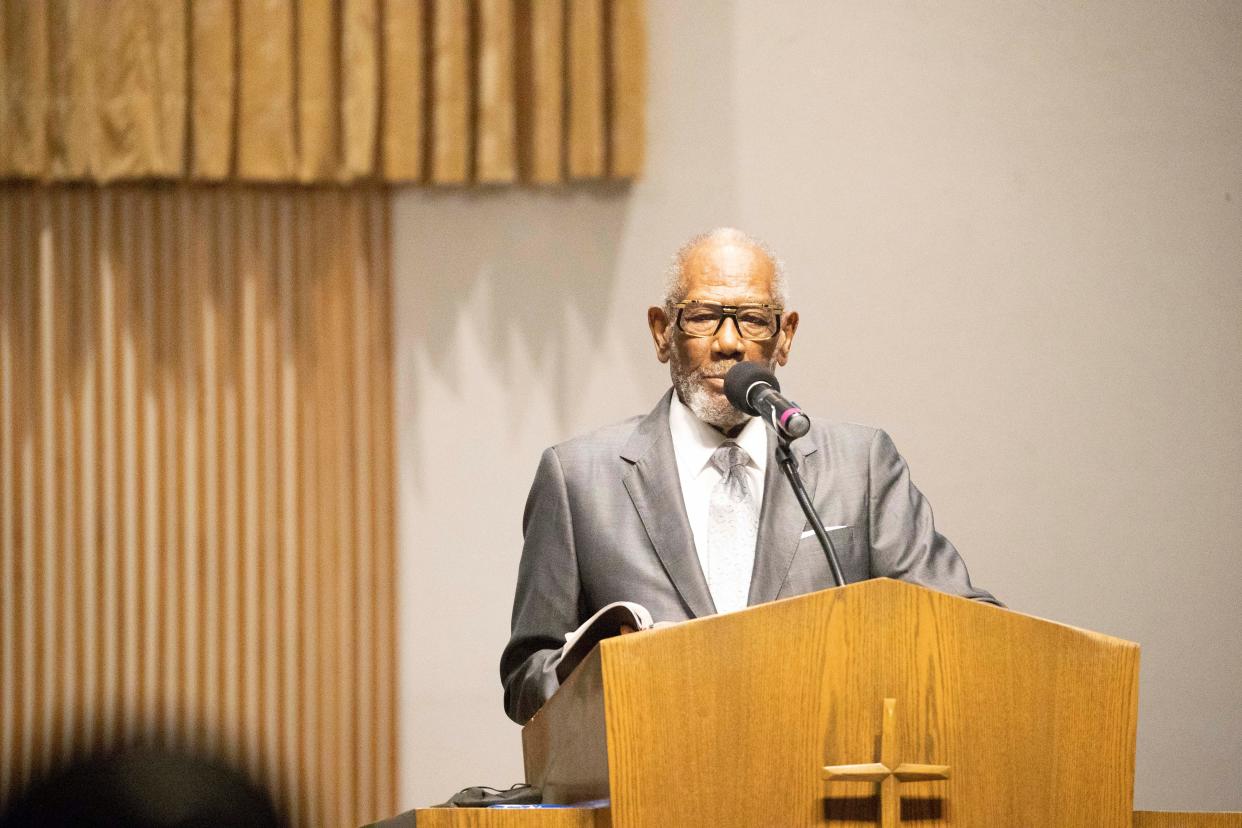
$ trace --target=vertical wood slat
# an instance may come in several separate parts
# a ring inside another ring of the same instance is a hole
[[[263,635],[260,645],[261,680],[259,684],[261,709],[259,751],[262,758],[261,777],[279,802],[287,797],[280,765],[283,720],[280,715],[281,611],[282,594],[280,590],[282,551],[280,543],[280,515],[277,507],[280,495],[277,474],[279,444],[278,425],[275,327],[280,311],[276,304],[277,238],[277,195],[264,192],[260,220],[263,278],[258,287],[259,308],[258,347],[261,356],[258,375],[261,404],[259,439],[262,454],[259,487],[262,497],[262,509],[259,515],[261,558],[261,582],[258,586]]]
[[[0,709],[0,801],[72,753],[134,741],[215,753],[237,763],[271,790],[296,824],[359,824],[390,814],[396,809],[394,583],[391,452],[390,379],[386,205],[380,191],[341,190],[307,193],[229,188],[62,188],[6,184],[0,192]]]
[[[95,741],[97,730],[96,702],[99,694],[97,678],[99,669],[99,574],[96,551],[98,510],[97,487],[98,440],[96,425],[96,396],[98,363],[96,337],[97,276],[94,268],[98,249],[98,197],[92,192],[83,202],[77,219],[83,238],[76,245],[64,234],[64,246],[74,252],[72,268],[68,272],[68,292],[76,310],[73,323],[75,356],[74,364],[80,366],[80,380],[76,384],[76,398],[71,407],[78,447],[74,477],[79,506],[76,530],[78,591],[75,599],[81,609],[76,651],[71,662],[77,665],[81,680],[67,709],[80,712],[70,751],[84,750]],[[74,200],[69,194],[64,194],[62,220],[67,225],[73,212]]]
[[[375,172],[379,123],[380,89],[380,41],[378,0],[343,0],[341,30],[342,66],[349,69],[340,73],[342,139],[341,174],[345,181],[365,177]]]
[[[240,607],[238,637],[240,641],[238,689],[239,713],[242,729],[239,740],[244,763],[254,777],[263,778],[260,751],[262,659],[262,622],[259,593],[262,567],[259,517],[262,511],[260,428],[262,413],[262,398],[259,393],[258,376],[262,359],[258,340],[259,286],[265,270],[261,240],[261,193],[248,191],[243,194],[242,208],[238,214],[239,237],[235,252],[237,266],[239,346],[236,356],[238,387],[238,485],[239,551]]]
[[[186,30],[189,3],[146,3],[152,31],[152,47],[154,72],[151,80],[153,88],[153,146],[150,156],[151,175],[162,177],[178,176],[183,170],[188,94],[187,64],[189,57]]]
[[[337,86],[338,62],[334,34],[336,23],[334,0],[302,0],[296,5],[297,37],[295,58],[297,62],[297,109],[299,168],[299,180],[306,182],[328,180],[336,177],[336,161],[339,149],[341,124],[337,114]]]
[[[298,708],[304,712],[300,728],[304,748],[300,756],[306,786],[298,803],[305,825],[323,825],[321,755],[328,747],[320,737],[323,703],[327,700],[315,690],[321,687],[319,617],[320,543],[317,481],[320,477],[319,448],[321,430],[317,404],[319,384],[315,343],[305,332],[320,329],[318,311],[321,300],[317,287],[323,272],[311,278],[309,274],[310,262],[324,262],[314,246],[316,239],[313,229],[321,212],[319,204],[324,195],[315,193],[295,205],[296,258],[294,263],[296,336],[295,363],[303,394],[298,412],[301,439],[299,445],[302,470],[299,487],[299,546],[303,551],[300,624],[302,632],[299,641],[301,675],[297,687]]]
[[[203,283],[199,314],[201,318],[200,443],[200,504],[199,541],[201,545],[199,568],[204,606],[202,633],[202,675],[200,741],[201,748],[212,753],[221,752],[221,641],[220,536],[221,514],[220,497],[220,437],[221,425],[219,391],[222,381],[218,371],[217,341],[228,333],[220,331],[219,286],[224,257],[220,253],[225,230],[220,220],[219,203],[223,196],[222,190],[196,193],[195,225],[204,229],[197,239],[193,271]]]
[[[163,556],[159,536],[159,525],[165,506],[161,501],[160,475],[158,470],[159,436],[159,341],[157,337],[158,306],[155,297],[159,267],[157,250],[159,228],[154,215],[155,189],[145,189],[139,193],[138,219],[135,223],[136,237],[134,245],[139,317],[137,357],[140,371],[136,396],[140,419],[141,447],[138,454],[139,484],[137,492],[140,552],[135,564],[139,573],[140,599],[137,606],[139,685],[139,707],[134,720],[143,739],[151,739],[159,724],[161,631],[168,623],[151,623],[152,619],[166,617],[161,605]]]
[[[43,230],[51,222],[50,195],[44,189],[38,197],[35,210],[38,280],[35,297],[35,317],[38,334],[37,393],[39,427],[36,498],[41,507],[35,510],[37,548],[42,547],[43,553],[35,555],[37,601],[40,611],[37,620],[41,649],[36,704],[41,710],[35,725],[43,731],[42,744],[45,751],[60,751],[62,730],[57,701],[64,677],[59,670],[58,660],[63,643],[63,619],[58,617],[64,551],[57,525],[63,507],[56,464],[61,435],[56,414],[56,393],[55,372],[58,366],[57,332],[64,322],[54,319],[53,309],[61,299],[55,285],[58,266],[52,234]],[[37,767],[46,768],[50,763],[48,757],[42,757]]]
[[[137,710],[140,703],[139,618],[143,585],[139,579],[139,483],[142,434],[139,404],[138,328],[141,324],[141,298],[139,292],[139,274],[135,265],[134,242],[137,235],[138,199],[127,196],[116,200],[117,209],[113,226],[113,257],[116,281],[116,330],[118,405],[116,440],[118,451],[119,538],[117,567],[118,619],[119,714],[115,721],[118,742],[127,743],[137,738]]]
[[[62,551],[61,576],[57,592],[63,601],[57,620],[63,628],[63,638],[60,643],[58,669],[65,664],[82,664],[81,640],[84,618],[85,597],[80,584],[85,566],[80,531],[82,503],[78,496],[78,486],[83,474],[81,459],[85,451],[77,415],[82,408],[81,386],[76,382],[61,382],[55,387],[58,424],[56,483],[59,488],[60,513],[57,517]],[[56,361],[58,368],[82,365],[78,337],[83,328],[81,296],[72,288],[80,275],[81,248],[90,245],[71,245],[65,234],[57,234],[54,239],[56,249],[55,292],[61,299],[62,310],[56,332]],[[79,710],[81,683],[65,678],[61,683],[56,701],[58,708],[59,750],[69,753],[80,743],[78,736],[79,723],[74,711]],[[68,199],[64,192],[53,193],[54,222],[62,227],[67,223]]]
[[[12,789],[16,785],[15,770],[18,761],[14,751],[17,730],[16,639],[15,629],[18,615],[15,596],[15,570],[17,541],[14,533],[16,496],[13,473],[15,468],[14,449],[14,336],[11,313],[0,313],[0,630],[11,631],[0,636],[0,743],[10,747],[0,752],[0,791]],[[14,256],[12,238],[12,200],[0,193],[0,262],[12,261]],[[14,267],[0,269],[0,308],[13,308],[15,300]]]
[[[384,56],[383,73],[383,177],[389,181],[418,181],[422,179],[424,164],[423,146],[427,132],[424,116],[426,98],[424,70],[424,36],[425,0],[389,0],[383,13],[382,51]]]
[[[529,0],[519,11],[517,54],[518,69],[521,80],[519,87],[519,148],[524,180],[538,184],[553,184],[562,180],[564,139],[564,4],[559,0]]]
[[[474,178],[477,182],[490,184],[509,183],[516,178],[514,43],[514,0],[478,0],[478,36],[476,122],[477,126],[475,168]]]
[[[265,0],[238,4],[239,19],[237,97],[238,125],[236,143],[237,174],[245,179],[263,181],[289,181],[297,172],[295,135],[294,94],[295,63],[293,50],[294,12],[292,0]]]
[[[470,149],[471,133],[469,76],[470,28],[470,5],[468,0],[432,0],[432,121],[430,179],[434,184],[463,184],[467,182],[470,169]]]
[[[46,765],[42,757],[46,734],[40,725],[38,688],[42,682],[43,662],[40,576],[43,568],[38,551],[42,542],[39,523],[36,516],[38,510],[41,466],[39,459],[42,431],[38,408],[41,395],[39,389],[39,364],[40,356],[37,299],[41,281],[39,268],[37,220],[38,198],[21,205],[19,225],[23,231],[19,239],[23,271],[18,271],[24,282],[19,290],[27,364],[23,386],[30,391],[22,406],[27,431],[21,442],[21,474],[22,498],[19,522],[23,539],[21,579],[23,619],[17,626],[23,633],[22,642],[27,649],[24,660],[23,700],[23,724],[26,735],[22,742],[27,771],[39,771]]]
[[[177,245],[177,269],[186,275],[184,289],[174,292],[181,297],[175,330],[180,332],[182,360],[180,377],[176,382],[182,405],[180,444],[174,451],[182,459],[177,500],[181,505],[182,515],[178,545],[182,552],[182,576],[178,591],[182,598],[182,657],[179,666],[183,679],[183,691],[175,703],[178,707],[177,717],[178,747],[203,746],[201,727],[204,677],[203,660],[205,631],[202,595],[205,591],[202,559],[205,546],[201,523],[204,504],[200,482],[204,463],[200,448],[203,390],[203,313],[209,281],[200,263],[204,261],[206,226],[200,219],[204,200],[202,192],[193,192],[186,197],[174,200],[180,228],[198,228],[190,243]]]
[[[189,597],[186,588],[186,536],[184,525],[185,472],[190,459],[181,442],[186,423],[185,401],[188,390],[182,379],[182,368],[187,362],[181,325],[185,319],[184,298],[189,292],[188,280],[176,278],[178,273],[184,273],[187,262],[179,240],[185,238],[188,227],[183,220],[182,207],[189,199],[178,199],[170,187],[160,192],[156,222],[159,229],[156,255],[160,263],[156,305],[159,325],[156,336],[162,349],[157,359],[161,415],[160,444],[161,521],[160,554],[164,568],[161,586],[165,601],[163,611],[167,620],[161,630],[159,663],[161,684],[160,715],[156,727],[174,747],[186,744],[184,729],[180,718],[188,691],[184,652],[190,639],[183,605]]]
[[[370,258],[374,271],[369,290],[372,313],[370,329],[372,340],[371,358],[374,399],[371,411],[376,475],[373,481],[373,508],[376,519],[374,538],[375,562],[371,587],[376,618],[373,645],[375,652],[375,676],[371,685],[376,713],[373,741],[375,747],[376,807],[381,812],[397,800],[398,778],[396,687],[398,683],[397,610],[395,591],[390,580],[397,573],[396,540],[396,453],[394,423],[394,355],[391,257],[392,243],[391,200],[370,201],[371,218],[368,223],[371,233]]]
[[[0,135],[5,139],[0,141],[0,177],[13,176],[15,172],[12,162],[11,151],[12,142],[9,138],[12,134],[9,113],[9,83],[0,81]],[[0,70],[6,78],[14,71],[10,56],[11,50],[8,44],[10,27],[8,11],[5,3],[0,3]]]
[[[292,284],[293,254],[293,199],[286,193],[275,209],[276,264],[273,302],[275,311],[274,340],[271,345],[276,374],[274,384],[274,417],[278,428],[276,478],[274,486],[278,535],[276,543],[280,551],[279,614],[274,623],[276,630],[296,629],[301,625],[297,615],[299,587],[297,505],[297,386],[292,354],[293,305]],[[301,772],[301,743],[298,737],[299,714],[295,696],[277,698],[275,704],[280,716],[279,742],[273,749],[276,755],[285,758],[279,770],[282,808],[293,824],[299,824],[301,810],[297,794]],[[279,677],[275,683],[282,691],[297,688],[299,648],[294,640],[275,647],[279,660]]]
[[[48,6],[50,87],[48,129],[48,163],[52,177],[60,179],[84,178],[94,171],[92,156],[96,151],[98,125],[93,116],[91,105],[95,99],[95,41],[98,6],[85,0],[56,0]]]
[[[100,219],[95,248],[99,277],[99,290],[96,295],[98,312],[98,337],[95,344],[99,356],[100,368],[96,397],[97,429],[101,451],[98,465],[98,574],[102,596],[99,614],[98,640],[100,657],[96,660],[96,676],[99,693],[96,738],[103,747],[110,748],[115,744],[116,724],[119,720],[119,624],[119,606],[117,562],[119,558],[118,469],[119,465],[116,427],[117,347],[116,321],[117,291],[112,240],[115,232],[117,200],[110,191],[102,191],[100,199]]]
[[[371,361],[369,334],[371,323],[368,285],[377,277],[370,272],[375,263],[367,253],[370,240],[367,228],[367,204],[352,198],[349,208],[349,223],[355,254],[346,272],[349,280],[352,351],[347,373],[354,379],[349,407],[352,415],[351,446],[354,486],[350,511],[354,532],[348,543],[355,549],[375,549],[372,525],[374,495],[371,487],[374,459],[370,409]],[[374,739],[375,705],[368,695],[365,683],[351,678],[358,714],[351,761],[358,798],[366,798],[368,807],[374,807],[375,774]],[[372,590],[374,560],[373,556],[358,556],[352,584],[353,594],[345,597],[354,612],[354,638],[362,642],[374,641],[375,632],[369,600]],[[365,644],[352,650],[351,677],[375,676],[375,667],[371,647]]]
[[[190,47],[193,58],[189,68],[189,91],[191,102],[189,146],[187,171],[194,179],[210,181],[224,179],[233,173],[233,138],[236,121],[236,97],[237,81],[234,69],[237,46],[234,36],[236,7],[233,0],[196,0],[190,7]]]
[[[644,137],[645,133],[646,67],[647,62],[644,3],[640,0],[610,0],[609,99],[609,177],[616,179],[636,178],[641,172],[645,157]]]
[[[47,122],[48,66],[47,9],[46,3],[4,3],[0,13],[0,49],[4,62],[0,67],[4,82],[0,106],[3,110],[0,122],[4,132],[0,139],[0,174],[37,178],[43,174],[47,164],[45,127]]]
[[[128,177],[169,175],[182,171],[184,159],[184,107],[185,103],[184,74],[187,53],[182,7],[177,4],[149,4],[139,0],[116,0],[94,18],[99,28],[93,40],[95,73],[93,116],[98,121],[94,134],[98,141],[95,179],[104,182]]]
[[[576,0],[568,4],[568,166],[568,176],[577,179],[602,177],[606,170],[605,122],[606,110],[604,58],[605,54],[605,20],[603,0]]]

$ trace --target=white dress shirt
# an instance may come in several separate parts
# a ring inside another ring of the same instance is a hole
[[[767,437],[765,425],[757,418],[750,418],[736,438],[730,438],[700,420],[673,394],[671,398],[669,424],[684,502],[700,565],[704,573],[710,571],[708,557],[708,522],[711,491],[724,476],[708,463],[716,449],[725,441],[731,439],[745,451],[749,458],[745,470],[757,512],[762,506],[767,455]],[[752,565],[744,576],[747,582],[741,591],[744,595],[749,589],[750,574],[753,570],[753,550]],[[712,591],[717,608],[721,610],[720,585]]]

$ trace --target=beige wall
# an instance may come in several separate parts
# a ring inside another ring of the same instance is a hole
[[[729,222],[765,236],[786,256],[803,325],[783,382],[817,416],[867,422],[889,429],[978,581],[1017,609],[1138,641],[1144,644],[1136,805],[1148,808],[1242,809],[1236,770],[1242,762],[1242,540],[1235,479],[1242,462],[1242,6],[1234,2],[951,3],[652,2],[650,148],[647,176],[632,189],[561,192],[402,192],[395,205],[401,577],[403,806],[428,804],[472,783],[508,784],[521,778],[519,731],[503,717],[496,663],[505,639],[520,542],[520,510],[542,448],[595,425],[649,409],[668,378],[651,356],[642,319],[669,251],[691,232]]]

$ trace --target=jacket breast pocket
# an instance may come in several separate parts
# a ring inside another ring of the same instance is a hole
[[[800,538],[795,557],[789,576],[780,592],[781,598],[828,588],[835,586],[826,555],[814,533],[807,527]],[[864,580],[869,576],[869,567],[865,551],[860,547],[858,530],[853,526],[841,526],[830,529],[827,534],[841,567],[847,583]]]

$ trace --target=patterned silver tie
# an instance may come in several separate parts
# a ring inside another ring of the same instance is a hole
[[[719,446],[711,457],[710,463],[723,477],[712,489],[709,505],[707,582],[718,612],[728,612],[746,607],[753,567],[758,526],[758,507],[747,480],[745,468],[749,458],[746,452],[734,442],[728,441]]]

